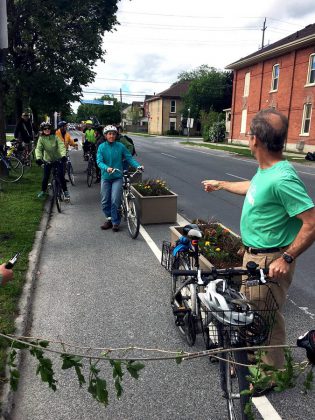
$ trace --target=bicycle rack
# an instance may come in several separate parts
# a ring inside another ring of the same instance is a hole
[[[161,265],[168,271],[170,271],[172,267],[173,263],[173,257],[172,253],[173,247],[169,241],[163,241],[162,246]]]

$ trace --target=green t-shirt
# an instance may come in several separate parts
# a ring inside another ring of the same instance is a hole
[[[95,135],[95,131],[92,129],[87,129],[85,132],[85,137],[87,141],[91,143],[95,143],[96,141]]]
[[[292,243],[301,228],[302,222],[295,216],[313,207],[314,203],[307,193],[304,185],[298,176],[294,168],[288,161],[284,160],[277,163],[271,167],[266,169],[259,169],[251,181],[250,186],[244,201],[241,218],[241,234],[244,245],[259,248],[283,247]]]

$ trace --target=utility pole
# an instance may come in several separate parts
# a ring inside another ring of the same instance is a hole
[[[264,48],[264,44],[265,32],[267,28],[266,25],[266,17],[263,24],[262,33],[263,31],[262,38],[262,42],[261,46],[262,50]]]
[[[188,108],[188,112],[187,127],[188,132],[187,130],[188,137],[187,135],[187,140],[189,143],[190,131],[190,108]]]
[[[0,146],[6,144],[5,127],[5,123],[4,100],[4,95],[3,76],[5,67],[4,63],[5,59],[5,53],[8,48],[8,38],[7,17],[7,13],[6,0],[0,0]]]

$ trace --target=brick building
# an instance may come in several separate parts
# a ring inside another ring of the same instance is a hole
[[[234,71],[232,107],[230,134],[230,142],[241,143],[249,143],[246,134],[249,130],[251,120],[258,111],[269,107],[273,107],[288,116],[289,126],[287,150],[315,151],[315,121],[311,111],[315,106],[315,24],[310,24],[303,29],[272,44],[225,67]]]

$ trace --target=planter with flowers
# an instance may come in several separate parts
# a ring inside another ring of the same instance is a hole
[[[213,266],[219,268],[238,267],[242,266],[242,243],[240,237],[220,223],[212,221],[207,222],[203,220],[198,219],[192,222],[197,224],[204,235],[199,241],[200,254],[200,267],[205,270],[209,269]],[[170,227],[171,233],[171,242],[174,243],[182,234],[182,227],[178,226]]]
[[[163,180],[159,179],[146,179],[141,182],[132,185],[132,191],[136,198],[136,205],[140,212],[140,218],[141,224],[173,223],[177,221],[177,194],[171,191]]]

